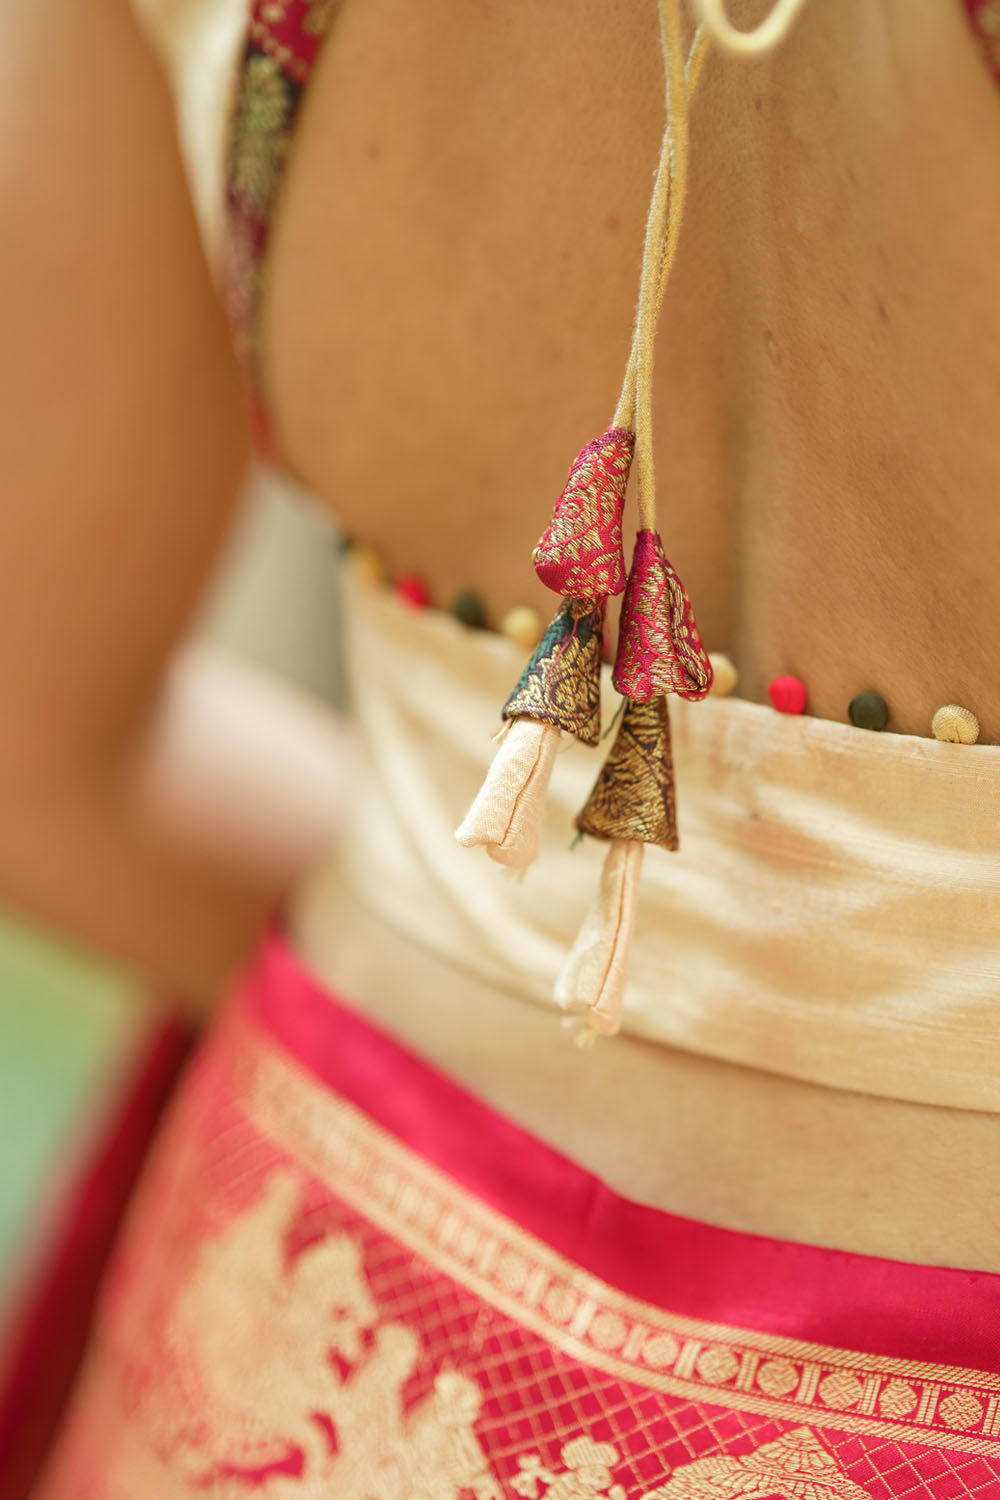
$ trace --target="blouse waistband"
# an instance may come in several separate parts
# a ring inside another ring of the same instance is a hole
[[[926,1103],[1000,1111],[1000,1043],[996,1021],[1000,983],[1000,842],[996,814],[1000,784],[1000,745],[962,746],[792,715],[736,698],[710,698],[700,704],[671,699],[681,850],[674,855],[651,849],[644,873],[625,1011],[625,1030],[654,1041],[826,1085]],[[480,853],[459,848],[453,834],[491,758],[499,708],[522,666],[520,649],[502,637],[475,632],[437,611],[416,612],[348,571],[344,604],[353,705],[368,775],[340,861],[343,876],[372,909],[456,968],[525,998],[549,1005],[556,975],[595,888],[603,849],[589,840],[571,851],[573,817],[590,788],[603,754],[573,744],[557,759],[538,863],[518,882]]]

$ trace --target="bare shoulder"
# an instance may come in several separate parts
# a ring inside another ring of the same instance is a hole
[[[186,623],[228,517],[246,458],[239,389],[222,312],[207,269],[179,156],[172,107],[159,68],[138,30],[127,0],[3,0],[0,4],[0,218],[0,490],[5,495],[0,530],[0,688],[18,732],[5,738],[5,754],[36,765],[38,745],[59,745],[67,757],[133,729],[153,694],[162,661]]]

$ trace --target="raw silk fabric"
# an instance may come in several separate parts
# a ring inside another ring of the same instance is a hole
[[[907,1265],[718,1230],[633,1204],[478,1102],[322,990],[278,937],[269,941],[201,1054],[158,1150],[109,1285],[95,1348],[71,1420],[37,1500],[180,1500],[185,1497],[285,1496],[289,1500],[437,1500],[517,1496],[530,1500],[734,1500],[751,1496],[811,1500],[961,1500],[1000,1494],[1000,1277]]]
[[[652,1041],[837,1088],[964,1109],[1000,1111],[1000,833],[1000,746],[951,744],[777,712],[747,700],[711,697],[699,704],[670,699],[680,850],[648,849],[639,893],[623,1030]],[[456,843],[453,831],[481,785],[492,755],[498,704],[519,669],[520,649],[506,638],[473,631],[437,611],[416,612],[349,572],[344,611],[352,704],[368,784],[357,793],[355,825],[338,856],[341,878],[381,920],[437,955],[458,981],[467,973],[510,995],[552,1006],[556,979],[598,883],[606,845],[592,838],[571,849],[574,815],[587,798],[604,752],[566,741],[553,769],[537,862],[519,881]],[[617,701],[605,668],[605,726]]]

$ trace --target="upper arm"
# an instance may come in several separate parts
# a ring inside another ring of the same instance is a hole
[[[238,492],[246,455],[239,386],[222,314],[203,256],[177,150],[169,94],[122,0],[0,0],[0,655],[0,786],[37,768],[71,769],[119,751],[146,716],[165,658],[190,617]]]

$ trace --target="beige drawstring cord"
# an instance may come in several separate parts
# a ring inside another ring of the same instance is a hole
[[[666,118],[657,173],[646,226],[637,314],[630,352],[613,426],[633,429],[636,438],[635,459],[637,503],[640,529],[656,530],[655,483],[652,423],[652,392],[655,337],[665,290],[674,262],[685,205],[688,173],[690,105],[712,40],[729,52],[749,56],[761,55],[784,41],[806,0],[777,0],[767,19],[749,33],[735,29],[725,13],[725,0],[690,0],[700,23],[684,64],[679,0],[659,0],[660,34],[664,68]]]
[[[700,20],[721,48],[732,53],[745,56],[758,56],[774,48],[784,40],[805,4],[805,0],[777,0],[772,10],[765,20],[749,32],[743,32],[734,27],[726,15],[725,0],[691,0]]]
[[[777,44],[787,32],[804,0],[779,0],[765,23],[749,34],[735,32],[725,16],[721,0],[696,0],[699,24],[685,65],[679,0],[658,0],[664,78],[666,119],[654,189],[647,218],[637,312],[630,353],[613,425],[633,430],[639,531],[657,535],[652,413],[654,346],[662,303],[676,255],[685,207],[688,176],[690,106],[712,38],[729,50],[757,54]],[[669,792],[670,830],[637,827],[634,832],[602,827],[602,817],[587,821],[588,804],[577,827],[610,838],[597,896],[564,963],[556,985],[556,1003],[583,1023],[576,1040],[589,1046],[598,1034],[612,1035],[620,1029],[625,996],[628,952],[634,925],[639,876],[645,840],[677,848],[669,751],[669,722],[662,698],[662,736],[667,760],[644,789],[649,811],[665,800],[665,787]],[[599,791],[620,748],[617,740],[591,798],[600,814],[604,810]],[[630,785],[635,783],[635,765],[630,760],[626,770]],[[627,617],[631,573],[624,606]]]
[[[656,522],[652,418],[654,347],[658,320],[679,242],[687,192],[690,106],[712,40],[729,52],[756,55],[778,44],[787,33],[805,0],[777,0],[767,20],[749,34],[736,31],[726,17],[723,0],[691,0],[700,23],[685,58],[680,0],[657,0],[664,73],[665,123],[645,232],[638,301],[629,355],[612,427],[578,454],[554,518],[535,551],[536,571],[545,583],[566,598],[550,630],[554,646],[565,611],[577,622],[581,608],[597,614],[598,623],[586,638],[598,642],[606,597],[622,589],[621,514],[634,448],[640,535],[627,581],[623,621],[629,620],[630,592],[652,591],[652,604],[643,599],[642,624],[629,672],[615,664],[615,682],[628,701],[614,745],[576,825],[608,843],[599,890],[557,981],[556,1000],[579,1024],[581,1045],[619,1030],[624,1004],[628,957],[645,842],[678,848],[666,692],[700,698],[711,684],[711,670],[683,587],[663,553]],[[516,717],[457,836],[461,844],[483,844],[496,861],[523,871],[536,854],[545,794],[561,732],[567,731],[586,744],[598,743],[600,652],[580,650],[578,662],[564,663],[561,647],[549,651],[543,640],[507,706]],[[536,676],[546,692],[527,691]],[[552,693],[564,707],[553,713]],[[581,535],[588,539],[581,560]]]
[[[612,426],[632,429],[636,436],[635,463],[640,529],[655,530],[655,478],[652,433],[652,392],[654,345],[659,315],[676,252],[685,204],[689,147],[689,107],[708,52],[708,34],[702,27],[696,33],[685,65],[683,57],[679,0],[659,0],[660,34],[664,68],[666,117],[658,166],[646,226],[637,312],[628,362]]]

